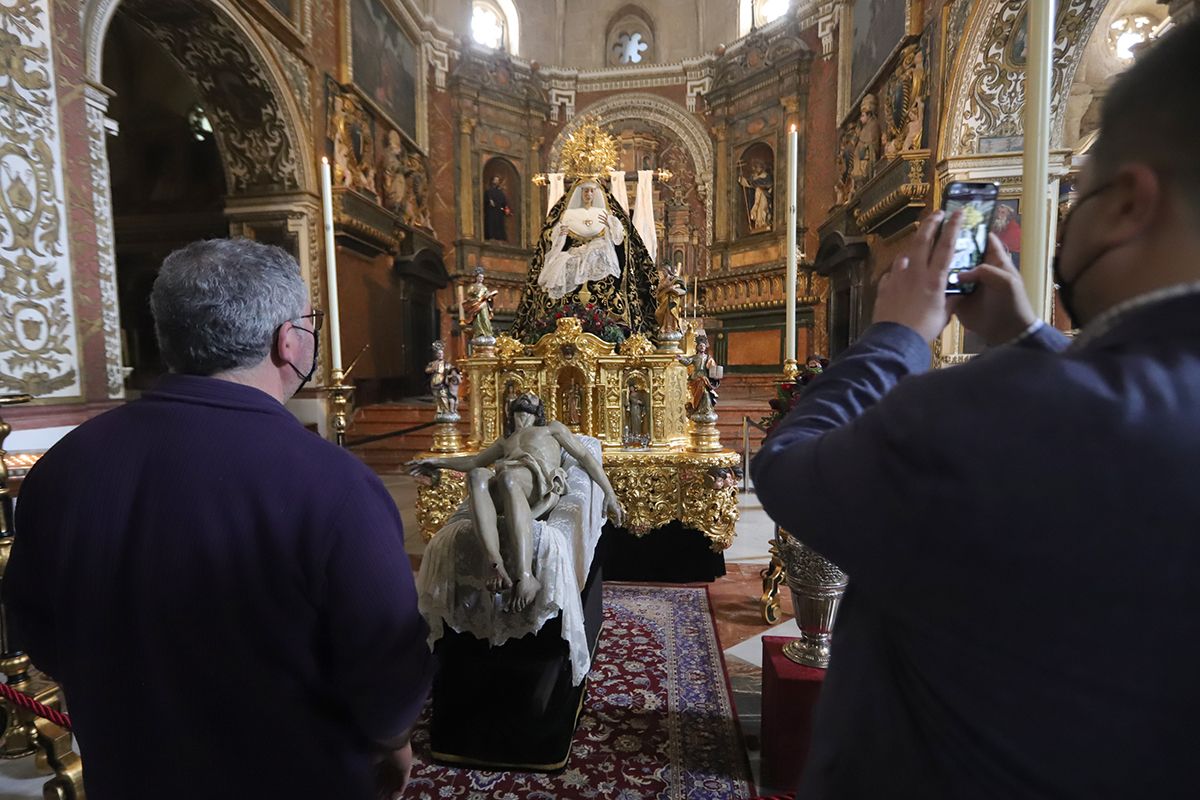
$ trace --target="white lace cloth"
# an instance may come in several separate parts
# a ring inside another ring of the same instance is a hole
[[[520,613],[503,610],[509,594],[494,594],[484,586],[488,563],[473,524],[466,499],[427,545],[416,581],[419,608],[431,629],[428,642],[431,649],[444,632],[444,626],[489,642],[493,647],[540,630],[544,624],[562,612],[561,635],[568,645],[574,686],[580,684],[591,667],[580,594],[588,576],[604,520],[604,494],[574,458],[564,452],[563,465],[567,472],[568,490],[545,520],[534,522],[534,573],[542,585],[534,601]],[[602,453],[598,439],[579,435],[579,439],[599,462]],[[508,564],[512,557],[501,535],[502,555]]]

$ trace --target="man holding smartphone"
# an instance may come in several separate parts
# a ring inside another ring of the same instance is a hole
[[[1200,468],[1200,150],[1200,22],[1168,33],[1109,90],[1099,139],[1084,170],[1055,271],[1061,297],[1082,332],[1072,343],[1037,319],[999,239],[992,234],[983,264],[961,277],[979,286],[972,295],[947,298],[945,288],[962,214],[932,214],[881,282],[872,327],[811,384],[799,404],[765,442],[752,467],[759,498],[775,520],[850,574],[799,798],[1067,798],[1194,797],[1200,784],[1200,767],[1190,733],[1200,715],[1200,496],[1194,485]],[[930,345],[953,313],[994,347],[967,365],[929,373]]]

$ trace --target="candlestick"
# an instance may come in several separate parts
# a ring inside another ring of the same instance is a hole
[[[796,253],[797,188],[798,131],[793,123],[788,135],[787,237],[786,313],[785,371],[797,364],[796,337],[797,252]]]
[[[1028,22],[1028,55],[1025,68],[1025,85],[1026,89],[1024,127],[1023,186],[1021,205],[1021,252],[1027,255],[1022,264],[1021,274],[1034,312],[1043,320],[1049,320],[1052,295],[1050,290],[1049,261],[1049,156],[1051,133],[1052,62],[1055,36],[1055,18],[1054,3],[1029,3]]]
[[[342,361],[340,334],[340,320],[337,283],[336,256],[333,221],[331,178],[330,164],[327,157],[322,157],[321,178],[322,205],[324,228],[328,305],[326,312],[329,319],[331,359],[331,370],[341,371]]]

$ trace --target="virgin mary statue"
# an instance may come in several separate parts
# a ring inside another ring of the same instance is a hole
[[[531,262],[526,284],[510,334],[517,339],[532,341],[554,329],[557,317],[576,316],[582,318],[584,330],[614,342],[636,333],[653,334],[657,307],[655,288],[657,280],[654,264],[628,216],[612,196],[593,180],[581,181],[549,210]]]

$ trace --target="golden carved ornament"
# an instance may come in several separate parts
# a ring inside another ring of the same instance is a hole
[[[713,472],[731,473],[739,463],[739,456],[732,452],[700,454],[675,451],[657,452],[609,452],[604,459],[604,468],[626,513],[625,527],[639,537],[678,519],[687,527],[697,530],[710,540],[710,547],[715,552],[722,552],[733,543],[738,515],[737,482],[726,481],[724,486],[714,486]],[[433,484],[418,488],[417,511],[423,537],[427,542],[443,526],[466,496],[465,475],[442,469]]]
[[[423,539],[428,542],[437,531],[443,527],[466,496],[466,483],[465,474],[451,470],[439,470],[431,484],[418,486],[416,509]]]
[[[597,118],[590,116],[585,116],[580,124],[563,145],[560,156],[559,171],[565,173],[568,179],[596,179],[607,176],[611,170],[615,169],[619,161],[619,153],[616,139],[602,129]]]
[[[495,354],[501,362],[510,362],[524,355],[524,345],[517,340],[505,334],[502,334],[496,338],[495,349]]]
[[[622,356],[638,358],[655,353],[655,347],[648,337],[643,334],[635,334],[624,341],[620,347],[620,353]]]

